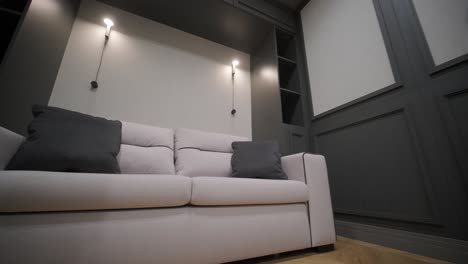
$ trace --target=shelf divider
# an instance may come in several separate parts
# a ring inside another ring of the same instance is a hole
[[[22,15],[22,12],[16,11],[11,9],[5,8],[0,6],[0,11],[1,11],[12,14],[20,16]]]
[[[296,62],[288,58],[278,55],[278,59],[286,62],[290,64],[296,65]]]
[[[280,88],[280,91],[287,93],[289,93],[297,96],[301,96],[301,92],[300,94],[299,92],[284,88]]]

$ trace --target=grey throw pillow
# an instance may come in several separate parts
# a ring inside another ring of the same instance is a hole
[[[53,107],[34,105],[33,110],[34,119],[29,125],[27,138],[7,166],[6,170],[28,170],[74,172],[103,173],[120,173],[120,168],[117,160],[117,156],[120,150],[122,125],[120,121],[114,121]]]
[[[233,154],[231,159],[232,173],[232,177],[245,178],[276,179],[287,179],[286,175],[283,171],[281,165],[281,155],[279,152],[279,148],[277,143],[269,142],[232,142]]]

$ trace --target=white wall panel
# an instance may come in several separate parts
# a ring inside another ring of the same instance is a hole
[[[319,114],[390,85],[395,82],[372,0],[355,0],[351,1],[337,0],[311,0],[304,8],[301,13],[310,83],[314,114]]]
[[[435,63],[437,65],[448,61],[468,53],[468,0],[413,0],[414,5]]]
[[[251,137],[250,55],[244,53],[118,9],[92,0],[83,0],[67,46],[49,103],[51,105],[105,117],[170,128],[184,127]],[[102,21],[103,17],[111,17],[115,23],[104,56],[97,90],[90,89],[90,82],[94,79],[104,38],[104,25]],[[235,117],[231,117],[231,60],[236,57],[240,62],[235,81],[235,100],[237,112]]]

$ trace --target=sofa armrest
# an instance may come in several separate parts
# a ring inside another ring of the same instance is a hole
[[[334,244],[336,240],[335,228],[331,201],[329,185],[327,169],[324,156],[305,153],[291,155],[282,157],[282,167],[284,171],[288,176],[289,180],[295,180],[305,182],[309,189],[309,197],[308,202],[310,227],[312,247],[322,246],[323,245]]]
[[[6,167],[10,160],[16,152],[24,140],[24,137],[2,127],[0,127],[0,170],[2,170]]]

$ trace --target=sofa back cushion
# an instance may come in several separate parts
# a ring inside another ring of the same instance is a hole
[[[61,172],[106,173],[120,173],[119,163],[117,157],[120,151],[122,126],[121,121],[110,120],[60,108],[42,105],[34,105],[32,109],[33,119],[28,126],[28,136],[11,160],[5,169],[12,170],[52,171]]]
[[[233,141],[248,141],[248,138],[244,137],[221,134],[188,129],[176,129],[175,136],[175,159],[176,174],[188,176],[192,177],[197,176],[206,176],[229,177],[231,174],[231,157],[233,151],[231,145]]]
[[[175,174],[174,159],[174,133],[172,129],[155,127],[151,126],[127,122],[122,122],[122,136],[121,147],[118,159],[122,174]]]

